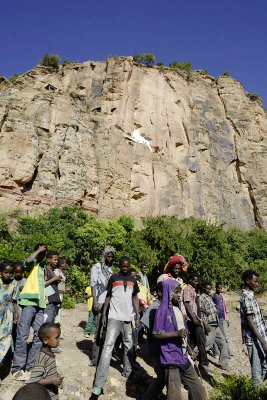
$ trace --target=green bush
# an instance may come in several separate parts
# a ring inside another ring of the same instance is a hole
[[[182,219],[164,216],[144,218],[140,229],[135,228],[134,220],[130,217],[124,216],[105,222],[85,213],[80,207],[52,208],[47,214],[43,214],[33,217],[24,215],[20,212],[0,215],[0,261],[7,259],[14,261],[23,260],[32,252],[36,243],[43,242],[47,244],[48,249],[58,251],[60,255],[67,257],[69,266],[66,272],[67,284],[72,289],[65,293],[66,299],[70,298],[77,302],[82,301],[84,289],[89,285],[91,266],[101,260],[103,248],[108,245],[116,248],[117,252],[113,270],[118,271],[117,261],[123,254],[130,257],[132,264],[138,268],[143,262],[147,265],[151,287],[155,286],[157,278],[162,272],[170,256],[175,252],[182,254],[187,260],[189,265],[188,274],[193,270],[199,273],[202,280],[208,280],[214,282],[220,280],[231,289],[240,289],[242,285],[241,275],[244,270],[250,268],[255,269],[260,275],[260,291],[266,290],[267,276],[267,232],[258,228],[245,232],[236,227],[226,229],[224,224],[213,223],[193,217]],[[183,272],[183,279],[187,280],[187,274]]]
[[[261,103],[262,105],[262,101],[263,101],[260,96],[256,93],[250,94],[252,93],[246,93],[247,97],[250,97],[248,98],[252,101],[257,101]]]
[[[65,296],[64,296],[62,304],[62,308],[67,309],[71,309],[75,308],[75,300],[72,298],[65,298]]]
[[[231,375],[227,376],[221,381],[219,380],[213,382],[214,386],[214,390],[210,396],[210,400],[262,400],[267,398],[267,388],[253,388],[253,381],[245,376],[234,374]]]
[[[148,65],[155,64],[156,60],[155,59],[155,55],[151,53],[141,53],[143,54],[135,55],[133,58],[134,61],[140,64],[144,64]]]
[[[18,79],[19,75],[20,74],[14,73],[13,73],[11,77],[10,79],[9,77],[9,81],[13,83]]]
[[[222,75],[223,76],[230,77],[230,72],[229,71],[225,71]]]
[[[192,66],[191,62],[186,61],[182,63],[177,62],[179,61],[174,61],[169,64],[170,69],[171,68],[174,69],[190,71],[192,70]]]
[[[60,58],[58,55],[54,55],[47,52],[46,52],[42,58],[40,62],[40,65],[51,67],[56,69],[57,67],[58,69],[58,61],[59,63],[61,59]]]

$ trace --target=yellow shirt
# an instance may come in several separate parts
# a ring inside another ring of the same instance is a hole
[[[93,297],[91,297],[87,300],[88,308],[88,312],[92,310],[93,301]],[[91,291],[91,287],[89,285],[87,288],[86,286],[85,293],[87,293],[85,294],[92,295]]]

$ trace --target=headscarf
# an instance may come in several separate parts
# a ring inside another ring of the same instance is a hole
[[[115,251],[114,247],[107,247],[109,246],[105,247],[102,254],[101,265],[101,270],[107,281],[108,280],[109,280],[111,274],[110,273],[108,270],[108,266],[107,268],[105,261],[109,253],[112,253],[115,257],[116,253],[116,249]]]
[[[158,309],[155,317],[153,330],[153,334],[159,334],[165,332],[174,332],[180,329],[177,325],[177,323],[173,307],[172,300],[173,295],[174,291],[180,284],[176,281],[172,279],[168,279],[162,282],[162,300]],[[182,339],[174,337],[174,338],[165,339],[160,341],[161,346],[161,350],[160,359],[162,365],[183,365],[187,364],[188,356],[186,351],[183,355],[182,346]]]
[[[179,263],[182,265],[182,269],[183,271],[187,271],[188,267],[188,264],[185,258],[182,256],[178,254],[176,254],[172,256],[169,261],[165,267],[163,273],[167,275],[172,267],[173,266]]]

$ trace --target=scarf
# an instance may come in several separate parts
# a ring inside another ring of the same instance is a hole
[[[106,258],[110,252],[111,253],[115,256],[116,254],[116,250],[112,247],[105,247],[102,255],[101,264],[101,270],[107,281],[109,280],[111,274],[110,273],[108,270],[108,268],[105,263]]]

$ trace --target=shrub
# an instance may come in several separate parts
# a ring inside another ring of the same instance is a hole
[[[134,61],[140,64],[147,64],[145,65],[155,64],[156,60],[155,59],[155,55],[151,53],[141,53],[143,54],[135,55],[133,58]]]
[[[13,83],[18,79],[19,75],[20,74],[14,73],[13,73],[11,77],[10,79],[9,77],[9,81]]]
[[[223,76],[230,77],[230,72],[229,71],[225,71],[222,75]]]
[[[174,69],[190,71],[192,70],[192,66],[191,62],[185,61],[185,62],[181,64],[177,61],[174,61],[169,64],[170,69],[171,68]]]
[[[72,298],[65,298],[65,296],[64,296],[62,304],[62,308],[67,309],[71,309],[75,308],[75,300]]]
[[[263,101],[260,96],[256,93],[250,94],[252,93],[246,93],[247,97],[250,97],[248,98],[252,101],[257,101],[261,103],[262,105],[262,101]]]
[[[157,65],[157,66],[162,67],[163,66],[164,68],[164,64],[162,62],[158,62]]]
[[[61,60],[59,56],[58,55],[54,55],[47,52],[46,52],[42,58],[40,62],[40,66],[41,65],[54,68],[58,68],[58,62]]]
[[[245,376],[234,374],[231,375],[227,376],[221,381],[214,381],[214,392],[210,396],[210,400],[263,400],[267,395],[267,388],[253,388],[253,381]]]

